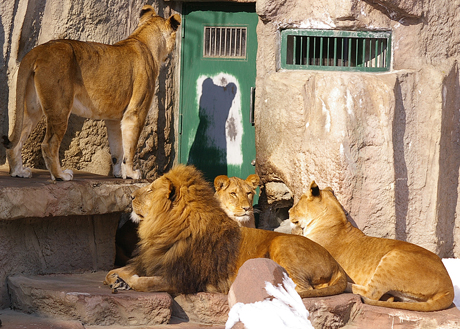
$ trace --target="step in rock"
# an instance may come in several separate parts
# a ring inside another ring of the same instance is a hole
[[[407,329],[425,329],[432,328],[455,329],[460,328],[460,310],[453,305],[449,308],[444,310],[431,312],[420,312],[394,309],[363,304],[357,304],[353,314],[352,319],[344,329],[378,328]]]
[[[227,294],[213,293],[208,293],[200,292],[195,294],[179,295],[174,298],[173,311],[173,317],[187,321],[209,325],[209,324],[220,325],[224,325],[228,319],[229,307]]]
[[[48,318],[42,318],[35,315],[30,315],[15,311],[5,309],[0,311],[0,319],[1,329],[86,329],[80,321],[72,320],[64,320]]]
[[[91,273],[67,275],[26,276],[13,276],[8,279],[8,286],[11,297],[12,308],[24,312],[57,319],[68,320],[78,320],[85,325],[115,325],[130,326],[167,324],[170,320],[173,300],[168,293],[144,293],[132,291],[124,291],[114,294],[108,286],[102,285],[106,272]]]
[[[108,326],[90,325],[83,325],[82,322],[75,320],[63,320],[41,317],[34,315],[25,314],[21,312],[7,309],[0,310],[0,328],[3,329],[163,329],[203,329],[207,328],[214,329],[224,329],[225,325],[205,325],[196,323],[182,322],[172,320],[169,324],[153,325],[132,326],[112,325]]]

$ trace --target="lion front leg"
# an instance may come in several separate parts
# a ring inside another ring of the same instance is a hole
[[[157,276],[147,277],[141,277],[136,274],[130,266],[126,266],[124,267],[112,270],[107,274],[103,283],[110,286],[115,293],[118,290],[127,290],[131,289],[136,291],[145,292],[165,292],[174,293],[174,289],[170,287],[166,280],[161,277]]]
[[[121,130],[120,121],[116,120],[105,120],[108,136],[109,146],[112,160],[113,170],[113,176],[118,177],[122,177],[122,171],[123,151],[123,147]]]
[[[129,115],[125,114],[125,116],[122,120],[121,127],[123,150],[123,161],[121,165],[121,172],[124,179],[128,178],[137,179],[141,179],[141,174],[140,170],[134,170],[134,157],[141,129],[140,125],[143,121],[141,122],[138,118],[134,119],[134,115]]]

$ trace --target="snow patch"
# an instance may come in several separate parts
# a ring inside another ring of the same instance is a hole
[[[443,263],[446,268],[453,283],[454,287],[454,304],[458,307],[456,308],[460,309],[460,259],[449,258],[446,258],[442,259]]]
[[[228,319],[225,328],[230,329],[237,323],[241,321],[244,325],[246,329],[257,329],[261,328],[268,329],[312,329],[314,328],[308,318],[309,314],[304,305],[300,296],[295,290],[295,283],[284,273],[283,285],[274,286],[267,281],[265,288],[268,294],[274,297],[272,300],[268,299],[258,302],[246,304],[240,303],[235,304],[230,311]]]

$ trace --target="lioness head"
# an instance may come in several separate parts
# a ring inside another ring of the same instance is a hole
[[[157,31],[161,32],[166,42],[165,47],[161,48],[162,52],[160,55],[160,59],[164,61],[170,53],[171,53],[175,46],[175,42],[176,32],[181,23],[181,18],[179,14],[175,14],[166,19],[158,15],[154,9],[151,5],[144,5],[141,11],[140,16],[140,20],[138,26],[138,30],[140,31],[144,28],[151,30],[149,35],[153,37]]]
[[[320,190],[315,181],[312,181],[308,190],[289,211],[289,218],[291,222],[292,234],[295,234],[307,236],[312,229],[318,225],[327,225],[326,221],[341,220],[341,221],[346,220],[343,210],[330,187]]]
[[[236,221],[240,226],[251,227],[255,227],[253,204],[253,200],[256,190],[260,183],[259,175],[253,174],[248,176],[246,180],[241,179],[237,177],[228,177],[224,175],[217,176],[214,181],[214,186],[216,191],[215,196],[220,202],[221,206],[230,218]]]

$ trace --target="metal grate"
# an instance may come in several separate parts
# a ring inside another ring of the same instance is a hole
[[[361,32],[341,31],[299,30],[283,30],[281,33],[282,44],[281,63],[281,68],[292,69],[333,70],[354,71],[389,71],[391,60],[390,52],[391,40],[391,32]]]
[[[210,58],[246,58],[247,27],[204,27],[204,38],[203,57]]]

